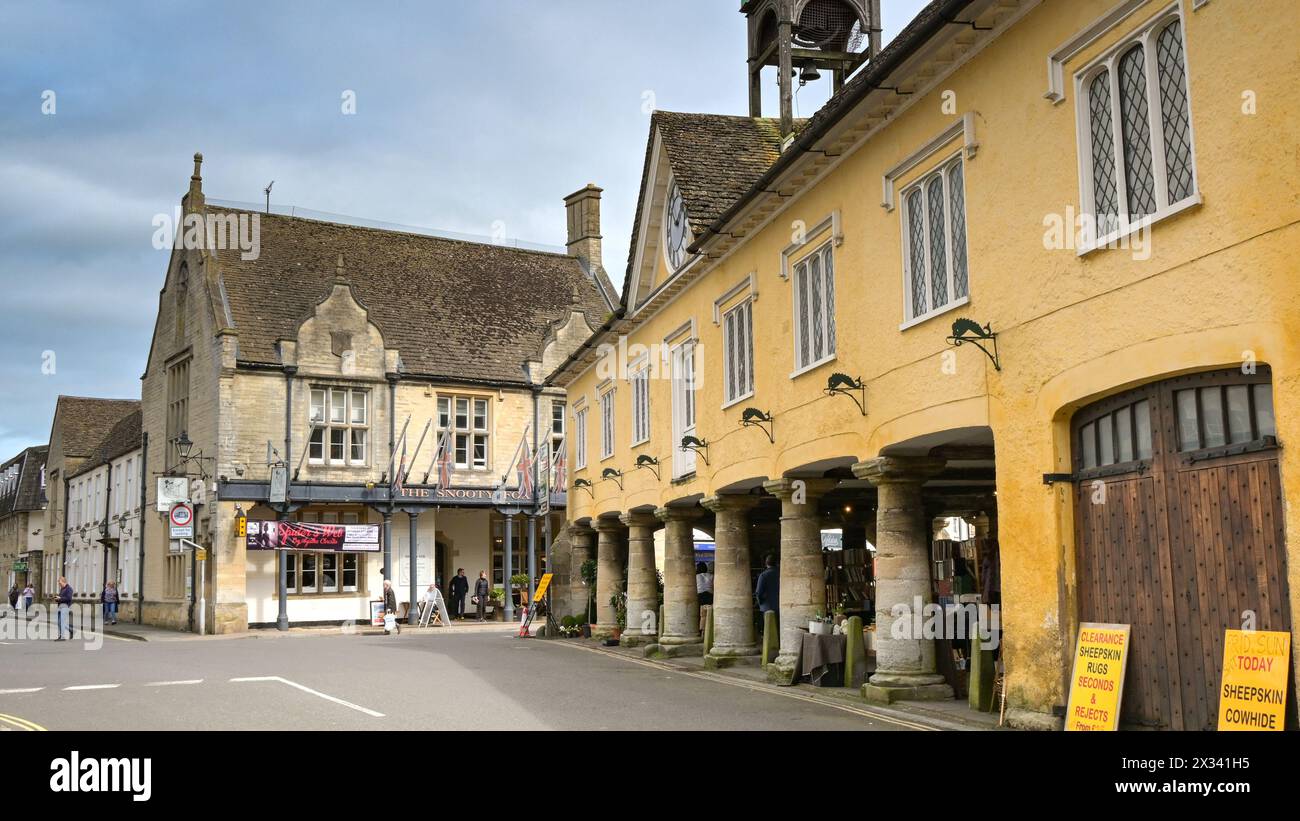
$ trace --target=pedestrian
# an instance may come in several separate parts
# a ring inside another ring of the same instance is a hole
[[[16,616],[18,602],[22,592],[16,583],[11,586],[8,597],[11,608],[14,609]]]
[[[452,607],[451,618],[458,620],[464,620],[465,599],[469,589],[469,582],[465,575],[464,568],[458,568],[457,573],[451,583],[451,591]]]
[[[711,605],[713,602],[713,584],[714,576],[709,570],[708,565],[702,561],[696,564],[696,575],[697,593],[699,605]]]
[[[477,606],[477,619],[480,623],[485,621],[485,610],[487,602],[490,596],[490,586],[487,576],[487,570],[481,570],[480,575],[475,584],[474,602]]]
[[[105,624],[117,625],[117,614],[119,598],[118,590],[114,581],[109,581],[101,595]]]
[[[383,592],[385,612],[385,636],[395,631],[400,635],[400,625],[396,621],[397,605],[396,595],[390,580],[385,579],[383,583]]]
[[[24,600],[24,608],[25,612],[30,611],[35,597],[35,589],[29,582],[25,587],[22,593],[22,596]]]
[[[758,603],[759,623],[760,633],[765,622],[765,614],[770,611],[777,613],[779,619],[779,593],[780,579],[776,556],[768,553],[764,559],[765,569],[758,577],[755,590],[755,596]]]
[[[57,615],[58,635],[57,640],[71,639],[73,634],[70,621],[70,611],[74,592],[72,587],[65,577],[59,576],[58,581]]]

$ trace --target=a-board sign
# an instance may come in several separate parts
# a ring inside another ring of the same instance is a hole
[[[533,601],[535,603],[542,601],[544,596],[553,577],[553,573],[545,573],[542,577],[540,582],[535,591]]]
[[[1226,630],[1220,692],[1218,727],[1220,731],[1252,730],[1256,731],[1283,730],[1286,707],[1290,658],[1290,632],[1230,630]]]
[[[1066,731],[1112,731],[1118,728],[1126,666],[1131,634],[1130,625],[1119,624],[1081,623],[1072,666],[1069,700],[1067,706],[1065,727]]]

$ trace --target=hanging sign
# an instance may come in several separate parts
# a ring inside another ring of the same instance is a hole
[[[194,535],[193,516],[193,509],[189,504],[181,503],[172,506],[169,512],[169,521],[170,529],[169,538],[174,540],[185,539],[193,539]]]
[[[282,549],[293,550],[364,552],[374,552],[379,550],[380,525],[353,525],[271,521],[249,521],[246,526],[246,548],[250,550]]]
[[[161,512],[168,512],[174,505],[189,502],[189,484],[186,477],[172,477],[164,476],[157,479],[156,502],[156,511]]]
[[[1284,726],[1290,661],[1290,632],[1246,631],[1226,629],[1220,693],[1218,727],[1219,731],[1262,730],[1282,730]]]
[[[1130,639],[1130,624],[1113,624],[1083,623],[1080,627],[1074,658],[1065,726],[1066,731],[1113,731],[1118,729],[1123,685]]]

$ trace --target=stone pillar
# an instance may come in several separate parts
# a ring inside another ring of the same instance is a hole
[[[706,667],[728,667],[739,659],[758,655],[759,649],[755,636],[753,614],[754,609],[751,570],[749,511],[758,505],[758,499],[750,495],[713,495],[702,502],[704,507],[715,513],[715,551],[713,621],[713,644],[705,659]]]
[[[622,635],[620,645],[632,647],[656,643],[658,628],[658,588],[654,548],[654,532],[660,524],[653,513],[646,511],[626,513],[619,520],[628,527],[629,549],[627,571],[627,626]]]
[[[583,581],[581,573],[582,564],[595,557],[596,532],[588,525],[574,523],[567,526],[570,547],[571,575],[569,601],[573,614],[588,618],[587,612],[588,602],[593,593]]]
[[[876,562],[876,647],[877,669],[863,689],[864,698],[885,703],[907,699],[941,699],[954,697],[952,689],[936,671],[934,642],[915,635],[909,624],[917,608],[931,602],[930,525],[922,503],[922,482],[944,469],[944,460],[925,457],[881,457],[853,465],[854,474],[878,487]]]
[[[552,532],[545,549],[550,572],[554,574],[550,588],[551,611],[557,621],[572,614],[580,607],[572,597],[575,576],[579,573],[572,563],[572,551],[568,528],[562,528],[557,532]]]
[[[801,636],[815,615],[826,610],[824,568],[820,531],[821,523],[818,501],[838,483],[832,479],[797,479],[784,478],[764,483],[765,490],[780,499],[782,504],[780,562],[780,646],[778,656],[767,668],[769,680],[781,685],[793,685],[797,679],[796,661],[800,650]]]
[[[666,507],[657,509],[654,514],[665,523],[664,623],[659,642],[661,652],[670,655],[702,655],[703,651],[695,573],[693,523],[702,513],[696,506],[678,508]]]
[[[597,576],[595,600],[596,623],[592,632],[594,638],[610,638],[617,628],[617,610],[610,602],[611,597],[621,590],[624,571],[622,555],[622,526],[616,517],[604,517],[596,520],[594,525],[597,533]]]

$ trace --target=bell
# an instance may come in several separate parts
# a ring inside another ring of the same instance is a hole
[[[801,67],[799,74],[799,81],[801,86],[805,85],[810,82],[815,82],[821,78],[820,72],[815,65],[810,64],[805,66]]]

